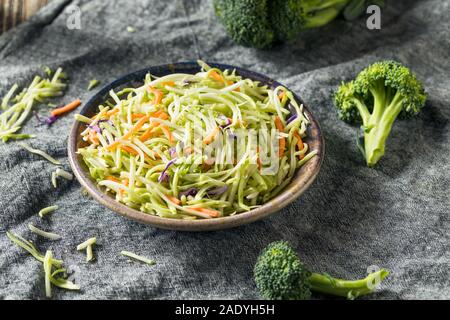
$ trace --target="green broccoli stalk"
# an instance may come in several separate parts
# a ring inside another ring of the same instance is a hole
[[[352,6],[355,0],[213,0],[214,8],[219,19],[224,25],[227,31],[231,37],[236,43],[257,48],[265,48],[270,46],[277,41],[288,41],[295,37],[303,30],[320,27],[327,24],[338,16],[344,9],[347,5]],[[353,18],[358,14],[353,14]]]
[[[362,122],[363,137],[359,141],[359,146],[366,160],[368,166],[374,166],[385,153],[385,145],[392,128],[393,124],[397,117],[404,118],[417,115],[426,102],[426,94],[421,83],[417,80],[415,75],[406,67],[395,61],[381,61],[373,64],[361,71],[355,80],[341,84],[334,96],[334,101],[341,119],[348,122]]]
[[[352,281],[337,279],[325,274],[311,273],[300,260],[297,254],[287,242],[281,241],[277,241],[272,243],[261,252],[254,269],[254,276],[258,289],[264,298],[278,300],[300,300],[309,299],[312,291],[353,299],[354,298],[372,293],[375,288],[390,272],[383,269],[370,274],[365,278],[360,280]]]

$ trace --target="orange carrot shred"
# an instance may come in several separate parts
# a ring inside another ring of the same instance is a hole
[[[148,140],[150,138],[151,138],[153,132],[152,132],[154,128],[153,126],[149,126],[149,128],[143,133],[139,139],[140,139],[140,141],[144,142]]]
[[[51,113],[52,116],[58,116],[73,110],[74,109],[78,107],[81,103],[80,99],[78,99],[60,108],[54,109]]]
[[[106,176],[106,180],[112,181],[117,183],[121,183],[126,186],[128,186],[128,179],[126,179],[122,181],[121,181],[118,179],[112,176],[108,176],[107,178]],[[124,195],[125,191],[125,190],[120,188],[119,190],[119,194],[122,196]],[[125,181],[127,181],[127,182],[125,185]]]
[[[279,138],[279,156],[280,158],[284,156],[284,153],[286,144],[286,140],[284,137],[280,137],[282,138]],[[283,132],[284,132],[284,126],[281,121],[281,119],[277,116],[275,119],[275,125],[278,131]]]
[[[115,149],[121,144],[119,140],[117,140],[115,141],[106,147],[107,150],[111,151]]]
[[[174,81],[164,81],[166,82],[162,82],[161,85],[164,86],[169,85],[167,86],[172,86],[172,87],[176,85]]]
[[[115,182],[120,183],[122,182],[118,179],[112,176],[108,176],[107,178],[106,176],[106,180],[109,180]]]
[[[302,139],[299,133],[298,132],[294,132],[293,136],[297,139],[297,146],[299,150],[299,151],[303,150],[304,146]],[[303,159],[305,155],[303,154],[299,155],[299,157],[300,160]]]
[[[220,214],[220,212],[215,210],[204,208],[188,208],[191,210],[196,211],[207,214],[208,215],[212,217],[218,217]]]
[[[89,133],[89,139],[93,144],[97,145],[99,144],[99,140],[97,134],[94,130],[90,130]]]
[[[231,80],[228,80],[227,82],[227,86],[228,84],[229,86],[234,84],[235,83]],[[234,91],[240,92],[240,88],[239,87],[233,90]]]
[[[160,127],[163,132],[169,141],[170,144],[173,144],[173,136],[171,132],[167,126],[163,125],[160,126]]]
[[[211,134],[204,138],[203,143],[207,144],[207,145],[213,142],[218,133],[219,133],[220,129],[219,127],[216,127]]]
[[[152,105],[157,105],[161,103],[163,97],[163,93],[162,91],[150,86],[149,88],[148,86],[148,91],[153,94],[154,94],[154,98],[152,102],[154,104]]]
[[[123,139],[127,139],[131,138],[132,134],[138,132],[142,127],[145,123],[146,122],[148,121],[150,117],[149,116],[145,116],[139,120],[134,127],[129,130],[122,138]]]
[[[111,116],[119,112],[119,109],[118,108],[114,108],[114,109],[107,111],[106,114],[107,116]]]
[[[137,113],[133,114],[131,116],[133,120],[140,119],[146,116],[145,114]]]
[[[223,78],[217,71],[213,70],[208,74],[213,78],[213,79],[219,82],[225,82]]]
[[[257,160],[258,170],[261,171],[262,167],[262,162],[260,156],[260,149],[261,148],[257,147]]]
[[[178,198],[167,195],[165,196],[172,202],[178,205],[180,205],[182,203],[181,200],[178,199]]]
[[[120,148],[128,153],[135,155],[139,155],[139,153],[134,149],[130,147],[126,146],[123,146],[123,144]]]

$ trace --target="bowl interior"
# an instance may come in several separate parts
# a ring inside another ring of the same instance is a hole
[[[95,181],[91,179],[88,169],[81,156],[76,153],[77,149],[86,145],[79,135],[86,127],[76,120],[69,135],[68,151],[69,159],[73,171],[82,186],[86,188],[92,197],[107,207],[120,214],[134,220],[160,228],[175,230],[192,231],[203,231],[230,228],[255,221],[274,213],[293,201],[305,191],[314,180],[320,169],[324,154],[324,144],[322,135],[318,124],[307,107],[297,95],[293,93],[296,100],[304,105],[304,111],[312,124],[308,127],[306,142],[312,150],[317,150],[318,154],[302,166],[296,173],[292,181],[279,195],[263,205],[250,211],[226,217],[200,220],[184,220],[163,218],[138,211],[116,201],[113,196],[97,185]],[[157,76],[162,76],[173,73],[184,73],[193,74],[198,72],[200,68],[196,62],[181,62],[183,63],[170,64],[150,67],[124,76],[104,87],[85,104],[80,113],[90,118],[97,113],[99,105],[104,103],[109,97],[110,89],[119,90],[124,87],[136,87],[141,86],[147,73]],[[236,69],[237,74],[243,77],[252,79],[274,88],[282,84],[263,75],[234,66],[214,63],[207,63],[213,67],[231,70]]]

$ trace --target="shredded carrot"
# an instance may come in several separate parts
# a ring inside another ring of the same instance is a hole
[[[153,105],[157,105],[161,103],[163,97],[163,93],[162,91],[157,89],[153,87],[148,87],[148,91],[154,95],[154,98],[152,102]]]
[[[160,125],[160,123],[158,122],[152,122],[148,128],[143,134],[140,138],[141,141],[144,142],[148,140],[152,135],[154,133],[154,129]],[[152,114],[152,117],[157,117],[163,120],[165,120],[169,118],[169,115],[163,111],[161,110],[158,111]]]
[[[209,144],[213,142],[218,133],[219,133],[220,129],[219,127],[216,127],[211,134],[204,138],[203,143],[208,145]]]
[[[282,91],[278,93],[278,97],[280,101],[284,99],[282,98],[284,98],[286,94],[285,91]]]
[[[279,138],[279,156],[280,158],[284,156],[284,153],[286,144],[286,140],[284,137],[280,137],[282,138]],[[283,132],[284,132],[284,127],[282,123],[280,118],[277,116],[275,119],[275,125],[278,131]]]
[[[89,139],[93,144],[97,145],[99,144],[99,140],[97,134],[94,130],[90,130],[89,133]]]
[[[139,153],[134,149],[130,147],[121,145],[120,148],[128,153],[135,155],[139,155]]]
[[[118,179],[112,176],[108,176],[107,178],[106,176],[106,180],[109,180],[115,182],[120,183],[122,182]]]
[[[148,129],[143,133],[139,139],[143,142],[144,142],[151,138],[152,134],[153,134],[154,126],[150,125]]]
[[[128,186],[128,179],[123,180],[122,182],[118,179],[112,176],[108,176],[107,178],[106,176],[106,180],[109,180],[117,183],[121,183],[126,186]],[[119,190],[119,194],[122,196],[124,195],[125,191],[125,190],[120,188]],[[125,183],[126,180],[126,185]]]
[[[182,203],[181,200],[178,199],[178,198],[167,195],[165,196],[172,202],[178,205],[180,205]]]
[[[169,141],[170,144],[173,144],[173,136],[171,132],[167,126],[163,125],[159,127],[161,128],[161,129]]]
[[[54,109],[51,113],[52,116],[58,116],[68,112],[76,108],[80,105],[81,105],[81,101],[78,99],[60,108]]]
[[[156,159],[157,158],[161,159],[161,155],[155,151],[153,150],[152,149],[153,155]]]
[[[167,113],[163,112],[162,112],[156,117],[162,119],[162,120],[166,120],[169,119],[169,115]]]
[[[152,117],[159,117],[161,114],[166,113],[162,110],[163,109],[159,110],[151,114]]]
[[[215,210],[204,208],[188,208],[191,210],[199,212],[204,213],[212,217],[218,217],[220,214],[220,212]]]
[[[140,119],[146,116],[145,114],[137,113],[133,114],[131,116],[133,120]]]
[[[301,151],[302,151],[304,147],[304,145],[301,137],[299,133],[297,131],[293,133],[293,135],[297,140],[297,146],[300,152]],[[304,156],[306,155],[302,154],[299,156],[300,160],[304,158]]]
[[[148,116],[144,116],[136,123],[134,127],[129,130],[126,134],[119,139],[107,146],[106,149],[110,151],[114,150],[114,149],[120,145],[122,139],[123,140],[127,140],[131,138],[133,134],[134,133],[139,131],[145,123],[146,122],[148,121],[150,117]]]
[[[130,154],[137,155],[135,156],[140,156],[138,152],[133,148],[127,146],[121,145],[120,148],[124,151]],[[152,160],[145,152],[144,154],[144,158],[148,160]],[[154,156],[160,158],[160,155],[156,152],[152,150]]]
[[[107,150],[111,151],[115,149],[121,144],[120,140],[117,140],[115,141],[106,147]]]
[[[225,82],[223,76],[220,75],[217,71],[213,70],[208,74],[213,78],[213,79],[219,82],[223,82],[223,83]]]
[[[111,116],[119,112],[119,109],[118,108],[114,108],[114,109],[107,111],[106,114],[107,116]]]
[[[258,170],[261,171],[262,167],[262,162],[260,156],[260,149],[261,148],[257,147],[257,160]]]
[[[172,87],[176,85],[174,81],[165,81],[167,82],[162,82],[161,85],[164,86],[169,85],[167,86],[172,86]]]
[[[129,130],[122,138],[123,139],[127,139],[131,138],[132,134],[138,132],[142,127],[149,119],[151,117],[147,116],[145,116],[139,120],[134,127]]]
[[[235,83],[231,80],[228,80],[227,82],[227,86],[228,84],[229,86],[234,84]],[[240,92],[240,88],[239,87],[233,90],[234,91]]]

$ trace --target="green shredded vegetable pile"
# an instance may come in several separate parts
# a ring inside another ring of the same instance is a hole
[[[44,79],[36,75],[29,86],[18,93],[19,86],[15,83],[3,98],[0,106],[3,111],[0,115],[0,138],[4,143],[11,139],[24,139],[34,137],[34,136],[26,134],[19,134],[17,133],[28,117],[33,107],[37,102],[44,103],[47,99],[57,97],[63,95],[63,91],[67,86],[61,81],[65,76],[60,67],[54,73],[53,77]],[[45,74],[49,75],[48,70]]]
[[[51,284],[58,287],[68,290],[79,290],[80,287],[67,279],[66,269],[62,267],[65,261],[54,259],[51,251],[47,250],[44,257],[33,244],[29,241],[21,237],[10,232],[6,232],[7,237],[15,244],[28,252],[37,260],[42,263],[43,263],[45,275],[45,280],[46,296],[51,298]]]
[[[91,176],[109,192],[115,194],[116,200],[140,211],[166,218],[190,219],[223,217],[250,210],[263,204],[277,195],[290,183],[297,169],[317,154],[317,150],[310,150],[305,141],[309,120],[291,92],[282,87],[272,89],[255,81],[242,78],[233,70],[219,70],[199,61],[202,70],[196,74],[170,74],[159,78],[148,74],[142,86],[137,88],[125,88],[118,92],[111,91],[109,99],[99,106],[99,112],[91,118],[76,114],[76,119],[87,126],[81,135],[86,144],[78,150],[89,169]]]

